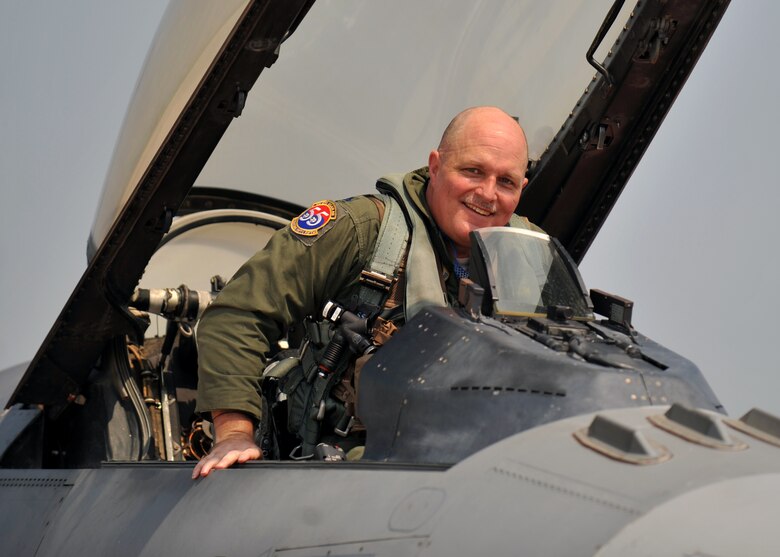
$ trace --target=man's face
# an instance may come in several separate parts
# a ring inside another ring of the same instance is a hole
[[[520,198],[521,192],[528,182],[524,177],[527,165],[527,151],[524,138],[518,125],[503,114],[498,117],[470,118],[446,148],[432,152],[429,157],[430,179],[426,196],[433,218],[443,233],[454,242],[458,257],[468,256],[470,249],[469,234],[472,230],[485,227],[506,225]]]

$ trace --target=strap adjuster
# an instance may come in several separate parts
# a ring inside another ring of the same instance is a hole
[[[376,271],[363,270],[360,275],[359,282],[364,285],[368,286],[387,292],[389,292],[396,279],[395,278]]]
[[[338,426],[334,428],[334,432],[338,435],[342,437],[347,437],[355,424],[356,420],[355,416],[349,416],[346,426],[341,429]]]

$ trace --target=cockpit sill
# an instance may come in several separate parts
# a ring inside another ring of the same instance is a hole
[[[307,469],[317,470],[332,469],[335,463],[341,469],[353,470],[394,471],[445,472],[452,468],[453,464],[449,463],[390,462],[368,461],[362,460],[350,461],[346,460],[334,462],[311,460],[301,460],[297,461],[289,460],[259,460],[236,465],[236,470],[269,469],[294,469],[298,470]],[[138,468],[142,469],[163,468],[167,470],[176,468],[192,470],[193,462],[164,462],[148,460],[150,461],[105,461],[100,463],[99,467],[104,469],[123,468]]]

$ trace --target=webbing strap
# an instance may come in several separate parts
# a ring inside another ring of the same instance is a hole
[[[429,306],[447,307],[445,294],[441,287],[437,258],[432,245],[429,239],[425,224],[414,207],[414,202],[408,194],[403,184],[404,174],[392,174],[380,178],[377,186],[393,193],[394,197],[406,207],[406,213],[411,225],[411,243],[405,269],[406,288],[404,310],[407,322],[424,307]]]
[[[409,237],[409,231],[401,207],[388,195],[382,193],[379,197],[384,204],[385,210],[374,252],[364,272],[373,273],[388,280],[388,285],[386,289],[370,286],[362,281],[358,295],[361,302],[375,306],[381,307],[384,303],[393,280],[397,278],[398,270],[405,252]]]

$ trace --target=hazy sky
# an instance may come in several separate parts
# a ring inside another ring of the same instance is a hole
[[[780,199],[774,170],[776,137],[780,116],[777,104],[780,92],[775,54],[780,46],[780,36],[772,29],[780,19],[780,4],[770,1],[744,0],[732,2],[692,75],[617,204],[581,268],[588,285],[619,293],[635,301],[635,324],[641,331],[697,363],[730,413],[740,415],[755,404],[780,416],[780,370],[774,350],[776,321],[780,306],[777,296],[778,270],[776,242],[780,239],[780,227],[775,216]]]
[[[780,17],[780,4],[767,0],[733,1],[697,67],[581,267],[586,284],[632,298],[636,304],[634,323],[639,330],[697,363],[730,413],[740,415],[754,404],[780,415],[780,379],[773,349],[775,317],[780,305],[775,297],[775,241],[780,235],[774,215],[779,200],[772,165],[776,130],[780,128],[776,52],[780,51],[780,38],[774,28]],[[3,2],[0,8],[0,161],[3,198],[0,223],[1,290],[0,369],[32,358],[85,268],[86,241],[117,133],[147,49],[166,3],[161,0],[48,2],[27,0]]]

